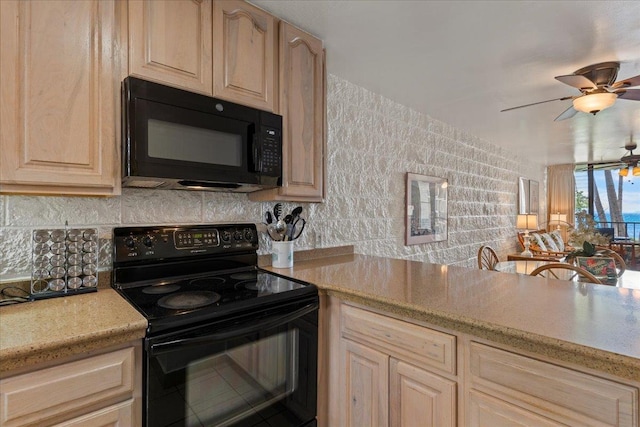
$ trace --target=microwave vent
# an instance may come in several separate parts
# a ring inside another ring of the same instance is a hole
[[[133,187],[148,188],[155,188],[163,185],[165,183],[160,181],[144,180],[138,179],[136,180],[130,180],[127,182],[127,186]]]

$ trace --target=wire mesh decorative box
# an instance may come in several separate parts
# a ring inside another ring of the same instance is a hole
[[[31,295],[32,299],[47,298],[96,291],[98,280],[98,237],[96,229],[68,229],[38,229],[32,231],[32,260]]]

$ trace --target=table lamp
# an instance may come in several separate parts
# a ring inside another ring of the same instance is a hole
[[[524,257],[532,257],[533,255],[529,249],[530,245],[530,239],[529,230],[534,230],[538,228],[537,215],[533,214],[518,214],[516,228],[521,230],[525,230],[525,233],[523,237],[524,243],[524,251],[520,255]]]
[[[556,225],[556,230],[560,230],[561,223],[562,224],[567,224],[567,215],[565,214],[560,214],[559,212],[555,214],[551,214],[550,217],[549,225]]]

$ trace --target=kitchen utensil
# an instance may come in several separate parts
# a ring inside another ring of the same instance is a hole
[[[280,203],[276,203],[274,206],[273,210],[276,221],[279,220],[282,213],[282,204]]]
[[[278,241],[280,237],[275,231],[275,224],[269,224],[267,227],[267,232],[270,238],[275,241]],[[275,237],[274,235],[275,233]]]
[[[298,218],[298,220],[292,225],[291,236],[291,240],[295,240],[300,237],[303,231],[306,224],[306,221],[302,218]],[[298,232],[296,234],[297,225],[300,221],[302,222],[302,226]]]
[[[298,218],[301,213],[302,213],[303,209],[301,206],[298,206],[292,210],[291,214],[293,217],[294,221]]]
[[[277,240],[284,240],[285,234],[287,229],[287,225],[283,219],[279,219],[276,223],[275,226],[275,230],[277,234],[281,237]]]

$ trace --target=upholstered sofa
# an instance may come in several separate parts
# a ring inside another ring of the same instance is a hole
[[[530,237],[530,246],[529,248],[534,257],[558,260],[564,257],[570,252],[574,250],[574,248],[568,245],[564,240],[560,231],[558,230],[554,230],[550,232],[544,229],[540,229],[529,233]],[[518,240],[523,251],[524,249],[524,232],[518,232]]]

